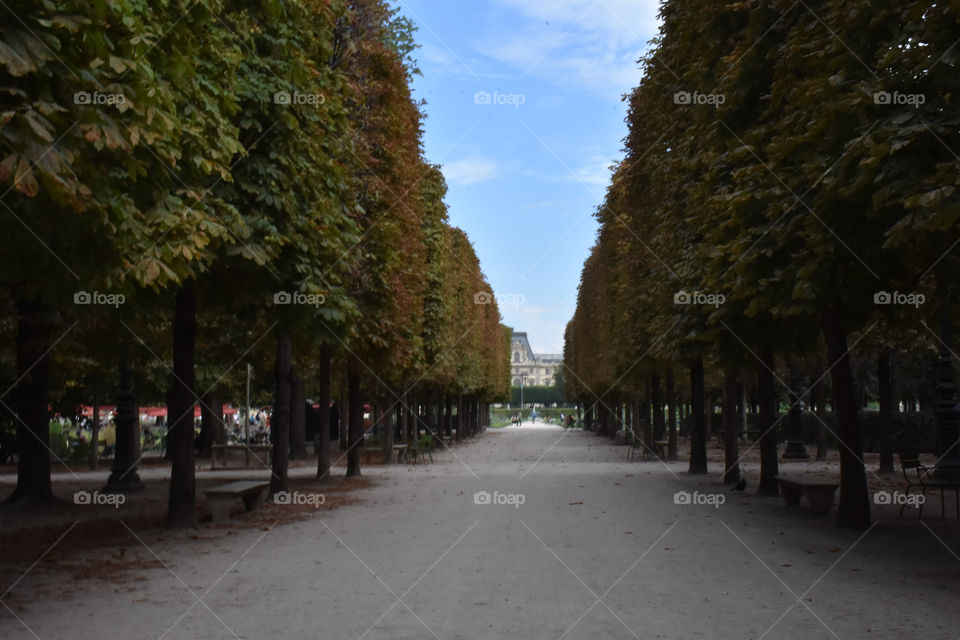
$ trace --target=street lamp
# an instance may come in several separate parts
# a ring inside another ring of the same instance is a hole
[[[521,384],[520,407],[521,415],[522,417],[523,401],[523,396],[525,379],[527,375],[526,373],[520,373]]]

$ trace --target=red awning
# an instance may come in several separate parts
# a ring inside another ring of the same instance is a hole
[[[167,408],[164,406],[155,406],[153,407],[139,407],[137,412],[141,415],[145,415],[150,417],[167,416]],[[83,417],[92,417],[93,413],[93,406],[84,405],[81,408]],[[224,404],[222,411],[224,415],[232,415],[238,413],[238,409]],[[100,406],[100,414],[111,413],[115,413],[117,407],[113,406]],[[199,405],[194,405],[194,417],[201,417],[201,409]]]

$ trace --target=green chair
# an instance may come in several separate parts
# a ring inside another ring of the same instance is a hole
[[[427,434],[420,437],[417,441],[412,443],[408,449],[407,454],[408,457],[412,456],[415,460],[418,456],[422,457],[425,456],[429,457],[431,464],[433,461],[432,456],[433,438],[433,434]]]

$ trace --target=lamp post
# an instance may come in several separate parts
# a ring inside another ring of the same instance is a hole
[[[525,379],[527,375],[526,373],[520,373],[521,385],[520,405],[521,419],[522,417],[522,412],[524,403],[523,402],[523,398]]]
[[[124,363],[121,367],[120,383],[116,391],[115,440],[114,460],[109,477],[102,493],[123,493],[134,490],[141,490],[145,488],[137,471],[137,463],[140,458],[140,436],[139,413],[134,394],[134,374],[130,363]]]

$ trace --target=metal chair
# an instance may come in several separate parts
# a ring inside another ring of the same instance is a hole
[[[941,518],[945,518],[945,491],[951,490],[955,492],[957,514],[960,519],[960,485],[936,481],[931,479],[931,474],[935,468],[921,464],[918,453],[901,453],[899,455],[904,479],[907,485],[905,491],[907,495],[915,488],[920,488],[920,494],[924,499],[919,506],[918,519],[922,519],[922,515],[927,489],[939,490],[941,499]],[[901,507],[899,515],[901,519],[907,504],[905,500]]]

